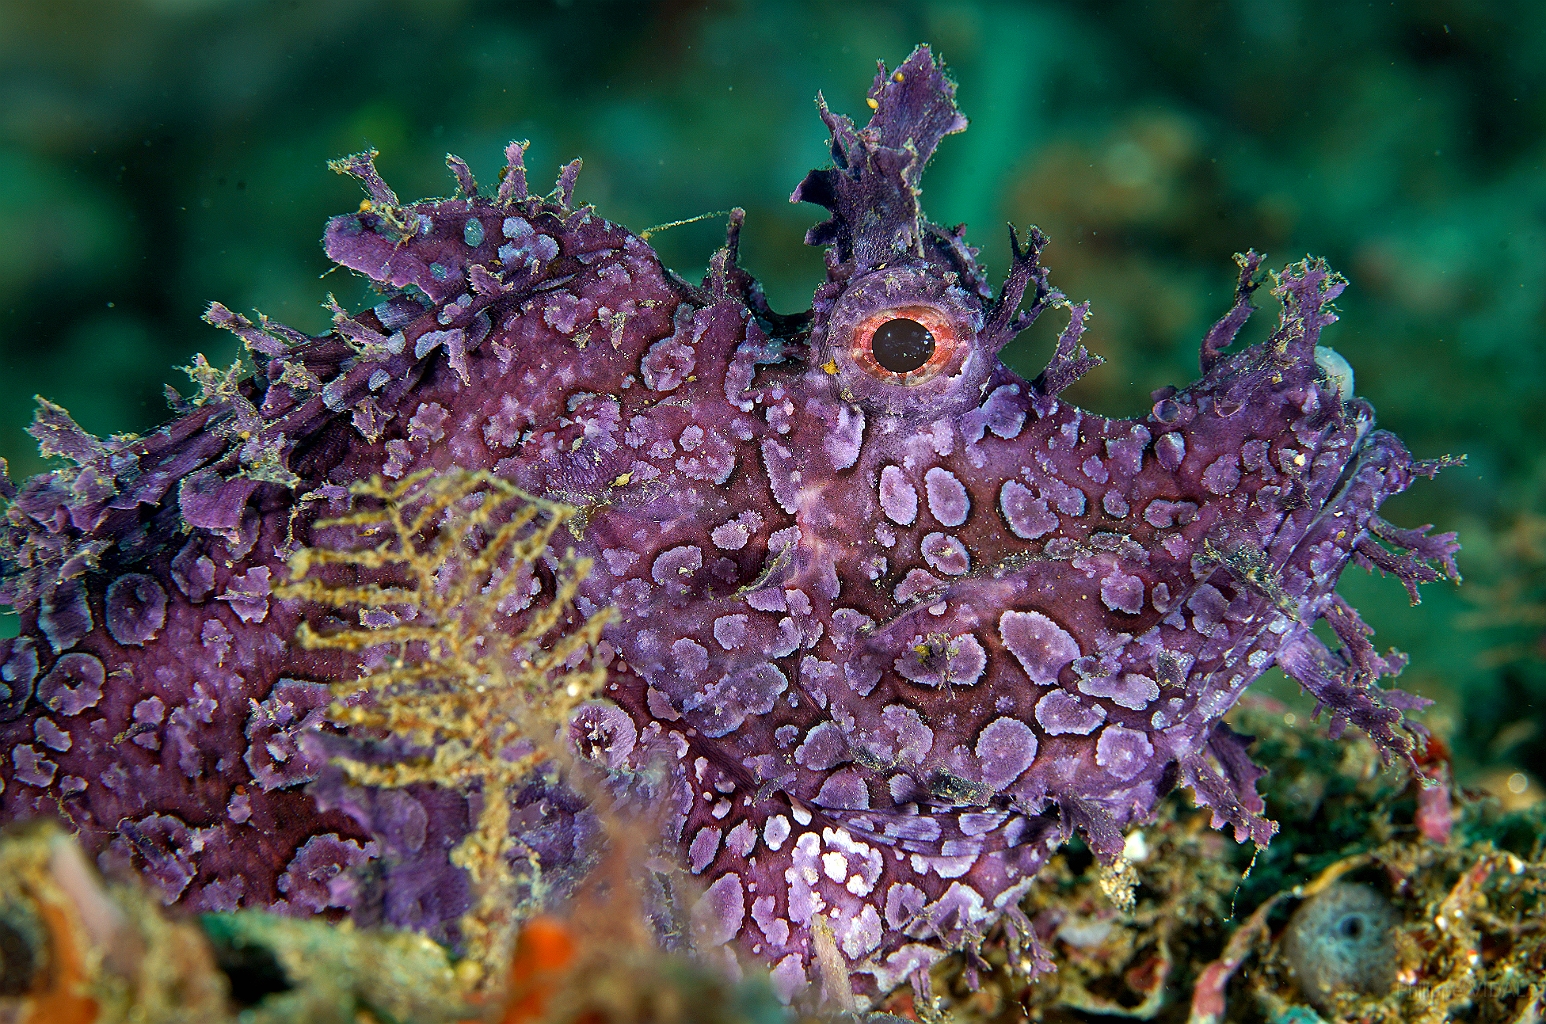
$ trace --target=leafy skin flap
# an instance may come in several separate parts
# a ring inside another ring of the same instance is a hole
[[[868,124],[858,131],[849,117],[831,112],[823,97],[818,96],[818,109],[832,136],[833,169],[812,171],[795,190],[790,201],[815,203],[833,211],[834,217],[808,230],[807,245],[833,245],[840,261],[853,261],[860,270],[876,267],[901,255],[921,255],[923,215],[919,203],[921,173],[940,141],[949,134],[966,130],[968,122],[955,106],[955,86],[926,46],[921,46],[892,73],[882,63],[868,95],[873,114]]]

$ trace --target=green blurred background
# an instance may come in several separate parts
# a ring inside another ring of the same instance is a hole
[[[325,218],[358,205],[358,186],[325,170],[325,160],[374,145],[382,172],[404,198],[450,192],[443,156],[455,151],[491,183],[507,139],[530,138],[529,166],[539,182],[572,156],[585,158],[577,196],[634,230],[740,204],[748,210],[744,255],[780,310],[805,309],[822,261],[800,238],[821,211],[785,201],[806,170],[826,161],[826,138],[811,101],[820,88],[835,108],[860,115],[876,58],[896,63],[926,40],[951,65],[972,130],[946,141],[924,181],[926,209],[940,223],[966,222],[995,275],[1007,266],[1004,221],[1043,226],[1055,285],[1095,305],[1088,341],[1110,361],[1076,387],[1080,403],[1111,415],[1144,411],[1151,389],[1192,379],[1200,333],[1229,304],[1234,252],[1255,245],[1277,266],[1308,252],[1325,256],[1353,280],[1328,341],[1353,363],[1359,389],[1420,457],[1466,452],[1471,463],[1386,506],[1391,519],[1462,531],[1465,587],[1431,586],[1413,610],[1395,582],[1349,573],[1342,588],[1389,642],[1413,653],[1404,685],[1441,700],[1429,719],[1453,741],[1462,778],[1515,802],[1535,799],[1546,770],[1546,317],[1546,5],[1536,0],[1134,2],[662,3],[286,0],[3,0],[0,4],[0,450],[16,480],[44,468],[24,432],[36,393],[61,403],[97,434],[150,429],[166,414],[161,390],[197,350],[228,363],[235,341],[199,322],[212,298],[318,332],[327,291],[352,308],[373,301],[361,279],[329,268],[317,243]],[[723,233],[714,219],[655,236],[666,262],[695,277]],[[1008,359],[1028,375],[1044,364],[1057,324],[1046,322],[1011,347]],[[1303,710],[1280,676],[1265,686]],[[1246,333],[1257,339],[1272,325],[1269,310]]]

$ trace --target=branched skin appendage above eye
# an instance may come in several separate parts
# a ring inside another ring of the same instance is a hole
[[[259,369],[249,378],[195,364],[200,394],[154,435],[94,439],[52,405],[40,410],[34,436],[69,465],[24,483],[5,512],[3,597],[21,611],[23,635],[0,645],[0,798],[5,818],[62,814],[108,866],[134,867],[167,898],[198,911],[257,905],[297,914],[336,910],[449,938],[471,902],[466,873],[446,858],[478,818],[463,790],[420,783],[391,791],[351,785],[315,755],[333,683],[360,675],[356,659],[295,643],[297,625],[319,608],[272,592],[295,549],[318,547],[317,520],[343,512],[351,482],[480,470],[575,511],[565,527],[592,570],[572,591],[576,617],[616,610],[595,648],[606,696],[574,720],[570,740],[617,794],[664,814],[663,845],[695,880],[660,903],[687,908],[689,931],[706,956],[764,962],[783,997],[805,999],[846,977],[857,999],[876,996],[1003,926],[1031,971],[1051,966],[1016,905],[1055,846],[1077,832],[1108,865],[1166,790],[1185,785],[1240,842],[1270,840],[1248,742],[1220,722],[1250,682],[1276,663],[1317,697],[1333,726],[1365,729],[1388,758],[1411,761],[1422,731],[1404,716],[1425,702],[1378,682],[1402,668],[1334,588],[1349,562],[1395,575],[1410,588],[1455,572],[1453,535],[1397,528],[1376,514],[1382,502],[1445,463],[1416,461],[1353,392],[1350,368],[1320,343],[1344,281],[1313,259],[1265,276],[1259,254],[1242,255],[1235,303],[1201,343],[1201,380],[1157,392],[1148,416],[1111,420],[1069,405],[1059,395],[1100,361],[1079,344],[1089,309],[1051,289],[1033,228],[995,293],[963,235],[929,223],[918,206],[923,168],[941,138],[966,127],[944,72],[923,47],[875,81],[865,128],[821,105],[835,166],[810,174],[793,195],[832,212],[807,238],[828,250],[828,274],[807,315],[778,316],[736,258],[740,213],[701,287],[667,272],[644,240],[575,203],[576,162],[545,197],[530,196],[520,143],[491,195],[455,159],[456,197],[404,206],[363,155],[338,164],[368,189],[366,208],[331,221],[323,243],[332,259],[376,281],[384,300],[314,338],[213,305],[208,319],[242,337]],[[574,881],[598,841],[596,822],[573,792],[537,777],[513,791],[509,829],[556,894]],[[1069,318],[1042,373],[1026,381],[997,358],[1019,332],[1050,308]],[[1278,329],[1259,346],[1231,348],[1264,283],[1282,306]],[[551,603],[559,576],[542,560],[511,602]]]

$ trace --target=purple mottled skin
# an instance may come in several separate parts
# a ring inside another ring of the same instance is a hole
[[[700,945],[733,947],[767,963],[786,998],[813,984],[818,946],[841,958],[860,994],[887,990],[1001,922],[1026,930],[1015,904],[1053,849],[1077,830],[1107,863],[1166,791],[1183,784],[1240,840],[1269,841],[1246,741],[1219,722],[1250,682],[1275,663],[1315,695],[1334,723],[1364,728],[1389,756],[1411,759],[1419,699],[1375,683],[1401,669],[1333,588],[1349,562],[1393,572],[1410,587],[1453,571],[1454,536],[1399,529],[1377,517],[1379,504],[1440,464],[1415,461],[1352,392],[1345,362],[1317,344],[1343,282],[1315,260],[1277,278],[1282,324],[1262,345],[1226,352],[1249,312],[1262,258],[1242,256],[1236,304],[1203,341],[1201,380],[1159,393],[1146,418],[1111,421],[1064,403],[1058,393],[1099,361],[1077,344],[1087,310],[1048,288],[1035,230],[995,296],[962,235],[928,223],[917,206],[919,175],[941,137],[965,128],[949,83],[925,47],[874,82],[867,128],[822,108],[836,167],[811,173],[792,197],[832,211],[807,241],[828,247],[828,275],[806,316],[776,316],[735,258],[739,213],[701,288],[674,277],[640,238],[571,203],[576,163],[547,198],[529,196],[518,145],[495,195],[482,194],[457,160],[458,198],[402,206],[364,157],[346,165],[369,189],[369,208],[328,225],[328,255],[378,282],[388,298],[315,339],[212,306],[210,320],[243,336],[259,368],[245,379],[205,372],[203,394],[152,436],[95,440],[47,405],[33,433],[74,465],[25,482],[7,513],[4,597],[21,612],[23,635],[0,648],[3,817],[64,814],[107,864],[132,863],[173,899],[198,908],[348,909],[358,916],[439,929],[466,907],[465,885],[444,855],[469,826],[464,798],[432,789],[361,792],[327,768],[316,737],[329,682],[354,668],[291,643],[303,610],[269,596],[289,553],[356,479],[454,467],[486,468],[586,510],[579,551],[596,559],[579,608],[618,607],[607,635],[608,699],[583,711],[573,736],[616,785],[668,807],[668,835],[705,892],[691,916]],[[538,783],[518,800],[515,827],[548,866],[576,863],[594,839],[579,808]],[[1049,306],[1072,317],[1045,372],[1027,382],[996,355]],[[871,349],[874,327],[899,316],[928,326],[936,347],[920,368]],[[1340,642],[1332,651],[1310,629],[1324,618]]]

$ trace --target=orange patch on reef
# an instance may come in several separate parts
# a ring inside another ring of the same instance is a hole
[[[518,936],[510,974],[510,1000],[500,1024],[528,1024],[543,1018],[549,1001],[575,959],[576,941],[568,927],[553,917],[539,916],[525,923]]]
[[[99,1007],[95,1000],[80,994],[85,985],[87,974],[82,952],[77,945],[75,932],[66,914],[60,907],[39,899],[35,906],[49,933],[51,958],[49,985],[45,990],[30,998],[27,1016],[22,1018],[23,1024],[91,1024],[98,1019]]]

